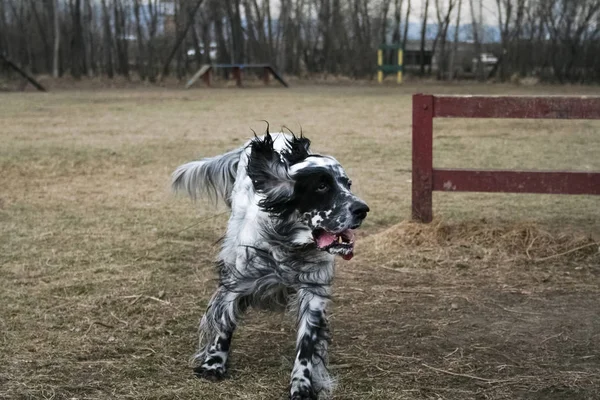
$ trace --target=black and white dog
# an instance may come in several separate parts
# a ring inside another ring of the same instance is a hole
[[[332,157],[311,153],[309,139],[281,133],[271,135],[267,133],[248,142],[245,146],[221,155],[181,165],[173,174],[173,188],[187,192],[193,199],[200,195],[217,196],[231,208],[231,214],[217,264],[220,276],[219,284],[200,323],[199,351],[194,355],[196,376],[217,380],[224,378],[233,333],[240,316],[248,306],[274,308],[289,307],[297,316],[296,356],[291,377],[290,399],[317,399],[320,393],[327,397],[333,386],[327,370],[328,321],[326,315],[334,272],[334,255],[340,255],[348,261],[354,255],[354,230],[359,227],[369,211],[368,206],[350,191],[351,182],[341,165]]]

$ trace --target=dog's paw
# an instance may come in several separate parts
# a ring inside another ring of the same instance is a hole
[[[221,365],[217,366],[215,365],[209,366],[204,365],[194,368],[194,373],[196,377],[204,379],[211,381],[220,381],[224,379],[228,378],[227,372],[224,366]]]
[[[318,400],[318,395],[313,389],[311,386],[302,386],[304,387],[295,388],[291,393],[290,400]]]

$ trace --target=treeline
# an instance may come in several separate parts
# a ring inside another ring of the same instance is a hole
[[[476,62],[474,76],[480,79],[494,78],[506,80],[514,76],[533,76],[560,82],[600,82],[600,0],[495,0],[495,9],[484,9],[487,17],[484,27],[482,0],[113,0],[0,0],[0,53],[35,74],[71,75],[76,78],[101,75],[112,77],[118,75],[156,81],[171,74],[183,78],[204,63],[270,62],[283,72],[300,76],[316,73],[336,74],[360,78],[372,77],[376,71],[375,54],[378,44],[416,42],[420,65],[415,69],[420,75],[435,74],[438,79],[454,79],[458,63],[464,62],[465,54],[460,54],[459,42],[468,40],[473,52],[466,57],[469,61],[484,52],[495,54],[499,61],[491,70]],[[490,14],[494,19],[494,44],[484,34],[490,27]],[[434,66],[425,65],[425,51],[434,51]],[[410,31],[409,27],[417,25],[419,34]]]

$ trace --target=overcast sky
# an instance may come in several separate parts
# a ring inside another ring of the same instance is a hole
[[[477,19],[479,15],[480,4],[484,24],[497,26],[497,5],[496,0],[473,0],[476,11]],[[417,23],[421,23],[425,0],[411,0],[411,7],[410,22]],[[462,0],[461,24],[470,24],[471,18],[469,0]],[[281,0],[269,0],[271,3],[271,9],[273,18],[278,18]],[[435,0],[430,0],[429,9],[429,22],[436,23]],[[379,9],[381,1],[372,0],[370,3],[373,10]],[[445,10],[448,5],[448,0],[439,0],[440,6]],[[403,1],[403,10],[402,14],[404,17],[408,1]],[[454,24],[457,8],[456,6],[453,12],[452,24]],[[393,17],[393,0],[389,16]],[[342,3],[346,3],[351,0],[341,0]],[[259,0],[260,3],[268,0]],[[162,0],[166,2],[175,0]]]
[[[488,25],[497,25],[497,5],[496,0],[474,0],[477,17],[479,17],[479,8],[480,4],[484,23]],[[425,4],[425,0],[411,0],[411,9],[410,22],[419,23],[422,19],[422,15]],[[470,23],[471,19],[469,0],[462,0],[461,24]],[[435,0],[430,0],[429,9],[429,21],[436,21]],[[279,11],[280,0],[270,0],[273,15],[276,17]],[[439,0],[440,6],[445,10],[448,5],[448,0]],[[373,7],[378,8],[381,1],[371,1]],[[403,0],[403,15],[404,15],[408,2]],[[393,17],[393,0],[390,14]],[[452,14],[456,17],[457,6]],[[451,20],[454,24],[455,18]],[[349,0],[340,0],[343,2]]]

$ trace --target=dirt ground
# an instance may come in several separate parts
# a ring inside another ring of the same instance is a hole
[[[349,262],[339,261],[332,310],[331,370],[338,382],[334,399],[600,399],[600,197],[437,193],[434,197],[435,222],[426,226],[409,222],[411,93],[542,94],[600,94],[598,87],[527,87],[492,85],[446,85],[410,83],[401,87],[366,85],[297,85],[292,88],[203,89],[143,88],[92,90],[58,90],[48,93],[0,93],[0,391],[3,399],[284,399],[294,354],[294,329],[290,315],[250,311],[234,338],[229,380],[216,384],[195,379],[187,363],[195,348],[198,321],[216,284],[212,263],[227,220],[226,209],[173,196],[169,190],[170,173],[183,162],[220,153],[240,145],[268,120],[274,130],[284,124],[312,139],[315,150],[334,155],[345,166],[356,192],[369,203],[372,211],[360,232],[355,258]],[[600,170],[600,121],[447,120],[435,123],[434,165],[446,167]]]

